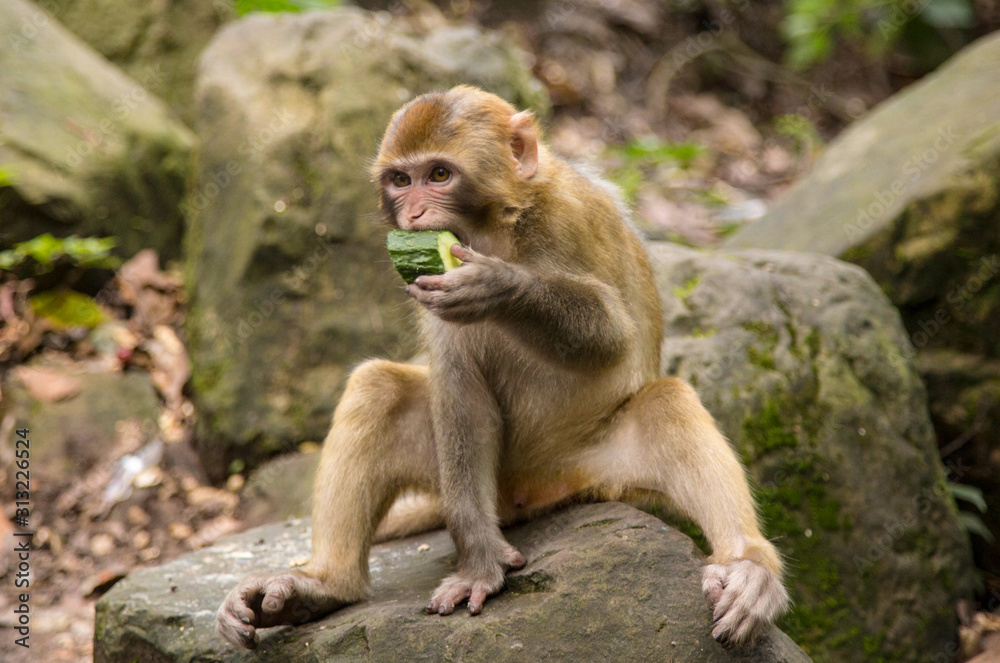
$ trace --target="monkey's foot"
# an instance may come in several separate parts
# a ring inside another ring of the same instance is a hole
[[[512,546],[503,555],[502,562],[497,565],[494,573],[485,574],[481,577],[465,572],[459,572],[445,578],[433,593],[429,603],[425,610],[429,614],[450,615],[458,604],[468,600],[468,610],[473,616],[480,613],[487,597],[497,594],[502,588],[504,583],[504,574],[508,571],[523,568],[526,563],[524,556]]]
[[[300,573],[286,573],[269,576],[259,575],[246,577],[230,592],[216,613],[216,632],[232,644],[249,649],[256,649],[259,643],[258,629],[287,624],[300,624],[317,619],[349,603],[333,596],[325,585],[318,580]]]
[[[702,589],[713,608],[713,638],[727,649],[753,640],[767,629],[774,620],[788,609],[789,599],[786,589],[777,575],[759,563],[746,559],[740,559],[724,564],[709,564],[703,570]]]

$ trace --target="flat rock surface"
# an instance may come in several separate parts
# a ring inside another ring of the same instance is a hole
[[[214,611],[237,580],[249,572],[286,572],[291,561],[308,556],[310,524],[307,519],[265,526],[229,538],[212,547],[189,554],[159,568],[136,571],[113,588],[98,604],[95,653],[97,663],[120,661],[377,661],[661,661],[710,663],[726,661],[807,663],[810,659],[777,628],[751,649],[727,652],[710,638],[711,613],[700,591],[700,569],[705,560],[691,540],[654,517],[619,503],[579,505],[507,531],[510,539],[530,559],[526,568],[509,576],[507,591],[489,601],[482,615],[473,618],[463,611],[444,618],[422,613],[430,592],[454,564],[455,550],[445,530],[376,546],[371,555],[373,594],[370,600],[345,608],[314,624],[265,630],[257,652],[236,651],[214,633]]]

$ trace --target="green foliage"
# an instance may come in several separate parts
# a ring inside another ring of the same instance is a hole
[[[970,28],[974,23],[972,0],[786,0],[786,17],[781,23],[781,31],[788,45],[786,60],[791,67],[801,69],[825,60],[831,55],[837,38],[845,38],[859,42],[874,55],[882,55],[915,25],[937,33],[948,30]]]
[[[82,327],[91,328],[95,327],[103,320],[104,316],[99,306],[93,298],[85,294],[69,290],[56,290],[37,293],[28,298],[36,316],[47,319],[52,327],[58,330],[63,330],[75,327]]]
[[[955,499],[967,502],[972,504],[981,512],[986,512],[987,506],[982,491],[977,487],[964,484],[953,483],[949,483],[949,488],[952,495]]]
[[[774,122],[776,132],[780,135],[787,136],[795,141],[796,147],[800,153],[810,154],[823,145],[823,141],[815,127],[804,115],[794,113],[778,116]]]
[[[337,7],[342,4],[340,0],[235,0],[235,7],[238,15],[242,16],[252,12],[298,12],[310,10],[327,9]]]
[[[693,142],[673,143],[665,142],[655,138],[646,138],[612,148],[628,161],[651,165],[658,165],[668,162],[676,163],[683,169],[689,169],[694,161],[705,151],[704,146]]]
[[[643,183],[654,179],[651,175],[655,169],[665,166],[672,166],[688,171],[697,159],[706,151],[705,146],[693,142],[673,143],[663,141],[654,137],[631,141],[624,145],[610,147],[608,153],[621,164],[609,173],[609,177],[622,191],[627,200],[634,201],[639,189]]]
[[[955,499],[972,504],[982,513],[986,513],[987,507],[982,491],[977,487],[964,484],[950,483],[948,485],[952,495]],[[977,514],[966,511],[960,511],[958,515],[961,523],[967,532],[978,535],[991,544],[995,539],[993,534]]]
[[[15,179],[13,172],[9,167],[0,167],[0,187],[6,187],[11,185],[14,183]]]
[[[11,249],[0,253],[0,269],[10,270],[31,260],[36,274],[48,273],[62,259],[79,268],[115,269],[120,263],[119,259],[109,254],[116,244],[115,238],[77,237],[55,238],[48,232],[27,241],[17,244]]]

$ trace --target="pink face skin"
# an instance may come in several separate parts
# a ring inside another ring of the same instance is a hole
[[[404,166],[386,176],[383,185],[392,203],[396,222],[399,228],[406,230],[456,230],[457,215],[451,198],[461,176],[452,169],[439,161],[428,159],[419,162],[412,166]]]

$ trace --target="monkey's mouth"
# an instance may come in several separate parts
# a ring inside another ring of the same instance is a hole
[[[450,232],[458,239],[459,243],[463,246],[468,247],[463,236],[452,228],[444,227],[428,227],[426,228],[419,228],[419,230],[424,230],[434,232]]]

